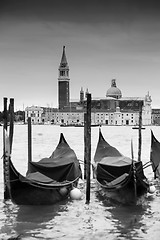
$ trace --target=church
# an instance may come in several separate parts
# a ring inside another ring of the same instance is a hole
[[[91,104],[91,118],[92,124],[109,125],[138,125],[139,119],[139,104],[143,102],[142,115],[142,125],[151,125],[151,111],[152,113],[151,104],[152,101],[149,92],[143,97],[123,97],[122,92],[117,86],[116,79],[112,79],[110,88],[106,91],[106,95],[104,98],[96,99],[93,98]],[[58,87],[58,100],[59,106],[58,119],[59,123],[64,125],[71,124],[84,124],[84,115],[86,104],[86,95],[88,92],[88,88],[85,92],[81,86],[79,97],[79,101],[75,102],[70,100],[70,90],[69,67],[68,63],[65,50],[65,46],[63,46],[62,56],[59,68]]]

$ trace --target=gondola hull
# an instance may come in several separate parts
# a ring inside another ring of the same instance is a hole
[[[141,190],[141,193],[139,197],[135,199],[135,195],[133,194],[134,188],[133,189],[131,188],[125,187],[118,190],[111,191],[106,189],[106,188],[99,186],[97,187],[98,191],[101,196],[105,196],[105,200],[106,199],[110,200],[116,203],[119,203],[127,205],[132,205],[140,203],[142,199],[146,196],[146,189]]]
[[[100,181],[97,180],[97,191],[107,199],[109,199],[115,202],[116,202],[129,205],[131,204],[135,204],[136,203],[146,195],[148,190],[149,186],[148,182],[144,180],[137,181],[136,184],[136,193],[135,195],[135,190],[134,179],[133,175],[129,177],[127,177],[126,181],[121,184],[122,183],[114,185],[116,186],[108,187],[104,182]]]
[[[9,162],[9,179],[8,186],[12,202],[18,205],[50,205],[64,200],[68,198],[69,196],[70,190],[74,187],[72,186],[76,187],[78,183],[78,178],[73,181],[69,183],[48,183],[50,184],[44,183],[40,183],[36,181],[31,181],[19,174],[14,167],[10,159]]]
[[[67,198],[68,196],[68,194],[63,196],[63,195],[60,194],[60,188],[58,189],[49,189],[39,188],[19,181],[12,184],[11,185],[11,199],[14,204],[21,205],[49,205],[54,204],[63,200]],[[68,192],[69,194],[69,189]]]

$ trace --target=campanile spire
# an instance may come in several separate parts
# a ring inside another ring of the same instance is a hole
[[[62,56],[59,68],[58,86],[58,91],[59,109],[64,109],[64,108],[69,106],[69,94],[70,96],[69,89],[69,67],[67,61],[65,49],[65,46],[63,46],[63,49]]]
[[[61,60],[60,67],[67,67],[68,65],[65,51],[65,46],[63,46],[63,51]]]

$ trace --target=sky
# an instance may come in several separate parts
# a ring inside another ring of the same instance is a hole
[[[122,91],[122,97],[144,97],[149,90],[152,100],[152,108],[160,108],[160,12],[160,1],[150,0],[63,0],[0,0],[0,84],[0,111],[3,111],[3,97],[14,98],[15,104],[15,110],[22,110],[26,107],[31,105],[52,107],[58,107],[58,70],[62,54],[63,46],[66,46],[66,54],[69,67],[70,85],[70,96],[71,100],[79,99],[81,86],[85,91],[87,87],[93,98],[105,98],[107,90],[111,87],[111,79],[116,78],[117,87]]]

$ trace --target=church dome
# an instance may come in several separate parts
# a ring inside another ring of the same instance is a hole
[[[117,80],[113,79],[111,81],[111,87],[107,90],[106,97],[112,97],[118,99],[122,97],[122,94],[120,89],[119,88],[118,89],[116,85],[116,81]]]

